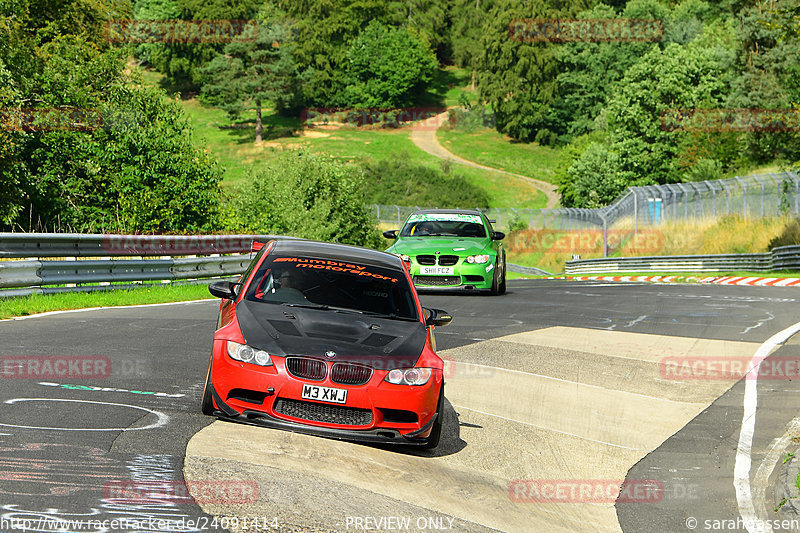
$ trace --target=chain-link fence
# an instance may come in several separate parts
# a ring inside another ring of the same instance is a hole
[[[782,172],[730,178],[722,180],[631,187],[609,206],[595,209],[577,208],[536,209],[520,208],[492,208],[484,211],[490,219],[496,220],[495,227],[502,230],[522,228],[581,229],[607,229],[617,224],[635,228],[642,226],[657,226],[667,221],[694,218],[715,218],[729,214],[738,214],[748,218],[760,218],[785,214],[800,215],[800,179],[796,172]],[[421,206],[373,205],[372,208],[379,222],[399,228],[410,214]]]
[[[505,230],[529,227],[533,228],[544,227],[545,223],[543,209],[515,208],[491,208],[482,210],[490,220],[496,221],[492,225],[497,229]],[[381,224],[392,225],[394,229],[399,229],[411,213],[424,208],[419,206],[380,205],[374,204],[370,206],[377,219]]]

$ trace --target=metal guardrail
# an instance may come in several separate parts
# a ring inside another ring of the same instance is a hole
[[[295,239],[291,237],[267,235],[202,235],[198,236],[130,235],[0,233],[0,259],[36,258],[25,260],[0,260],[0,297],[63,292],[82,292],[144,286],[142,282],[202,282],[211,278],[235,276],[245,271],[253,256],[251,250],[253,241],[267,241],[275,238]],[[66,258],[71,260],[40,260],[51,257]],[[203,255],[200,257],[181,257],[188,255]],[[122,285],[132,281],[134,285]]]
[[[193,235],[189,236],[171,235],[114,235],[92,234],[30,233],[0,233],[0,258],[83,257],[128,256],[157,256],[202,255],[249,252],[253,240],[265,241],[278,237],[271,235]],[[295,237],[280,236],[281,239],[295,239]]]
[[[71,261],[16,261],[0,262],[0,288],[40,287],[46,285],[109,282],[180,280],[233,275],[241,274],[249,264],[253,254],[196,258],[121,260],[112,259]]]
[[[761,253],[670,256],[649,256],[594,259],[566,261],[565,274],[592,274],[610,272],[702,272],[743,271],[764,272],[788,270],[800,270],[800,246],[786,246],[773,249],[771,252]]]
[[[506,267],[509,272],[512,272],[527,275],[536,275],[549,276],[553,274],[542,269],[535,267],[529,267],[521,265],[510,263],[506,263]]]

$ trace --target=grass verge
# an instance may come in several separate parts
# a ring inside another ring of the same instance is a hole
[[[533,143],[514,142],[508,137],[493,129],[483,128],[473,132],[467,132],[443,128],[438,130],[437,136],[441,144],[451,152],[465,159],[495,168],[519,174],[552,183],[555,169],[558,163],[560,155],[560,151]]]
[[[152,287],[137,289],[122,289],[98,292],[84,293],[72,293],[37,295],[5,298],[0,299],[0,319],[5,319],[53,311],[98,307],[122,306],[187,301],[208,298],[212,298],[208,291],[208,286],[204,284],[194,285],[165,285],[161,287]]]
[[[194,128],[196,145],[217,158],[223,168],[223,186],[229,189],[247,180],[251,173],[287,150],[305,150],[345,161],[370,160],[401,160],[432,167],[442,165],[439,159],[418,149],[409,138],[410,129],[379,129],[344,127],[320,127],[303,129],[300,119],[283,117],[265,109],[263,114],[264,130],[262,143],[254,144],[255,134],[254,123],[249,115],[238,121],[232,121],[222,109],[202,106],[196,98],[185,98],[178,100]],[[546,197],[528,183],[505,175],[457,165],[453,168],[469,182],[487,192],[491,207],[540,208],[546,205]],[[462,69],[449,68],[438,72],[427,105],[455,105],[459,92],[468,91],[469,73]],[[159,85],[164,76],[151,70],[139,69],[148,84]],[[392,203],[405,205],[402,197]]]

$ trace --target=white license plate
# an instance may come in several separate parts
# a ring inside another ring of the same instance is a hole
[[[454,275],[454,267],[430,266],[420,266],[420,275],[447,275],[451,276]]]
[[[341,389],[309,385],[303,385],[302,398],[305,399],[315,400],[333,403],[338,403],[342,404],[346,403],[347,391],[346,389]]]

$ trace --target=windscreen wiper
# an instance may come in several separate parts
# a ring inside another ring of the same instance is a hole
[[[390,319],[395,320],[411,321],[415,322],[419,320],[409,317],[400,316],[396,314],[392,313],[386,314],[387,313],[372,312],[364,311],[363,314],[373,317]]]
[[[296,307],[312,309],[319,310],[331,310],[337,312],[354,313],[359,314],[363,314],[364,312],[356,309],[332,306],[321,304],[311,304],[313,303],[306,304],[285,302],[280,305],[292,307]]]
[[[285,302],[280,305],[292,307],[296,307],[320,310],[329,310],[331,309],[328,305],[314,304],[307,304],[293,303]]]

